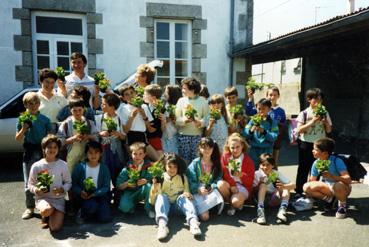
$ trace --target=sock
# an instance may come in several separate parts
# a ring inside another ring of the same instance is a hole
[[[338,202],[339,207],[345,207],[346,209],[346,201],[343,202],[339,201]]]
[[[258,208],[264,208],[264,202],[258,202]]]
[[[282,208],[283,206],[286,210],[288,207],[288,205],[289,201],[287,200],[282,200],[281,203],[280,207]]]
[[[194,225],[199,225],[199,221],[195,218],[192,218],[189,223],[190,223],[190,225],[196,224]]]
[[[332,202],[333,197],[329,196],[327,196],[327,195],[322,198],[322,199],[327,202],[329,203]]]
[[[167,225],[167,221],[163,218],[160,218],[158,222],[158,225],[161,226],[166,226]]]

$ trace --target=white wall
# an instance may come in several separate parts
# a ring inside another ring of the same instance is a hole
[[[207,58],[202,59],[202,72],[207,72],[207,83],[211,93],[224,92],[224,85],[228,84],[229,59],[227,55],[229,44],[229,1],[219,0],[186,0],[180,1],[171,0],[149,1],[121,1],[107,0],[105,1],[97,1],[97,13],[103,13],[103,25],[96,25],[96,32],[97,38],[104,38],[104,54],[97,56],[97,68],[103,68],[110,79],[114,82],[122,80],[133,72],[140,63],[146,62],[146,58],[140,57],[140,42],[146,42],[146,28],[140,28],[139,22],[140,16],[146,16],[146,2],[152,2],[174,4],[202,5],[202,18],[207,20],[207,29],[201,31],[202,44],[207,44]]]
[[[22,82],[17,82],[15,79],[15,65],[21,65],[22,61],[22,56],[20,51],[14,51],[14,45],[13,36],[21,34],[20,20],[13,19],[12,14],[14,8],[20,8],[21,4],[21,0],[16,0],[14,1],[1,1],[0,14],[0,68],[1,73],[0,90],[0,103],[4,102],[7,99],[23,88]]]

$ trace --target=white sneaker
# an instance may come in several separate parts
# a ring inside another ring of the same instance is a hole
[[[155,217],[155,212],[153,211],[149,211],[148,216],[149,218],[154,219]]]
[[[232,216],[234,216],[236,211],[236,209],[232,207],[227,210],[227,215]]]
[[[27,208],[22,215],[22,219],[27,220],[25,219],[29,219],[33,217],[34,209]]]
[[[286,212],[286,208],[284,207],[280,207],[277,215],[277,218],[283,222],[287,222]]]
[[[199,222],[194,222],[192,223],[191,221],[190,226],[190,230],[191,234],[195,235],[193,236],[198,236],[202,234],[201,230],[199,226]]]
[[[167,226],[165,225],[159,225],[158,227],[157,238],[158,240],[162,240],[166,238],[168,236],[169,230]]]
[[[266,224],[266,220],[264,210],[263,208],[258,208],[257,211],[257,218],[256,222],[259,224],[264,225]]]

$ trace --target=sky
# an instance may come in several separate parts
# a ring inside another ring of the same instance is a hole
[[[272,38],[315,24],[339,15],[348,14],[348,0],[254,0],[254,26],[253,43],[256,44],[268,40],[269,36]],[[355,0],[355,10],[369,6],[369,0]]]

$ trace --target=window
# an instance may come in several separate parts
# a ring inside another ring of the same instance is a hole
[[[281,75],[285,75],[286,73],[286,61],[284,60],[285,61],[281,61],[281,70],[280,73],[281,71]]]
[[[155,59],[159,59],[163,61],[163,68],[157,72],[156,82],[161,85],[172,84],[176,83],[179,84],[181,80],[191,74],[191,56],[192,52],[191,47],[192,42],[191,33],[191,23],[186,21],[177,21],[157,20],[155,23]]]
[[[87,55],[87,47],[86,49],[87,40],[85,20],[85,16],[81,15],[72,14],[37,12],[33,12],[32,15],[33,52],[34,65],[34,77],[35,81],[38,81],[38,70],[45,68],[50,68],[54,69],[59,66],[63,67],[67,73],[71,73],[70,63],[69,59],[72,52],[81,52]]]
[[[299,58],[297,65],[294,69],[294,73],[297,74],[301,74],[302,62],[302,58]]]

